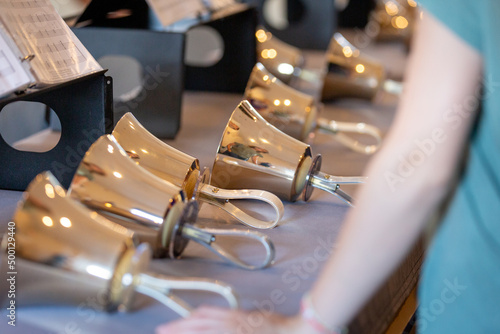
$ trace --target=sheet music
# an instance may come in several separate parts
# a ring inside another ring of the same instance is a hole
[[[0,97],[5,96],[17,90],[23,90],[35,80],[29,74],[21,63],[20,60],[13,49],[13,41],[9,40],[9,38],[1,25],[0,26]]]
[[[204,6],[201,0],[147,0],[150,6],[155,13],[162,25],[165,27],[184,19],[197,17],[198,15],[207,13],[207,10]]]
[[[52,84],[64,82],[102,69],[101,67],[76,37],[59,15],[49,0],[0,0],[0,17],[9,33],[13,38],[22,54],[35,56],[30,63],[33,73],[39,84]]]

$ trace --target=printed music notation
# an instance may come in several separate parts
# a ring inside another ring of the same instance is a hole
[[[10,1],[12,7],[17,8],[38,8],[50,6],[50,4],[47,4],[47,2],[43,0],[33,0],[29,1],[23,0],[19,0],[21,1]]]
[[[31,54],[35,56],[30,64],[39,84],[52,84],[66,81],[95,71],[102,70],[100,66],[71,31],[56,11],[50,0],[1,0],[0,18],[4,23],[22,53]]]
[[[52,14],[38,13],[37,14],[33,14],[24,16],[19,16],[20,21],[23,23],[38,23],[45,22],[54,21],[57,19],[56,15]]]

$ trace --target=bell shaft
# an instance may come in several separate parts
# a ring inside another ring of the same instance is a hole
[[[198,228],[186,223],[182,229],[181,233],[184,238],[192,240],[202,245],[226,261],[241,268],[251,270],[263,269],[269,266],[274,262],[275,254],[275,250],[274,245],[270,239],[265,235],[254,231],[248,231],[221,229]],[[264,247],[266,255],[264,261],[256,265],[247,263],[238,257],[233,255],[227,250],[217,244],[217,237],[221,236],[241,238],[248,240],[252,239],[257,241]]]
[[[329,175],[322,172],[318,172],[309,176],[309,181],[311,186],[318,189],[322,190],[337,196],[349,205],[354,206],[352,197],[340,189],[340,184],[355,184],[365,182],[366,178],[362,177],[338,177]]]

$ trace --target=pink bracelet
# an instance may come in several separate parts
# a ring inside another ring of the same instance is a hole
[[[306,320],[309,325],[314,328],[315,331],[322,334],[347,334],[347,328],[340,328],[336,327],[332,328],[325,322],[322,320],[313,307],[311,297],[309,293],[306,293],[303,297],[301,301],[301,307],[300,311],[302,318]]]

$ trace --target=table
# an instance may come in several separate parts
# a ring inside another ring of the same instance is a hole
[[[278,227],[265,233],[273,240],[276,248],[276,262],[272,267],[258,271],[248,271],[231,266],[195,243],[189,243],[182,260],[157,259],[153,261],[150,270],[169,275],[208,277],[221,280],[234,286],[239,295],[242,309],[259,309],[261,316],[265,316],[270,310],[290,315],[297,313],[302,294],[310,288],[325,262],[328,254],[335,251],[335,240],[349,207],[333,196],[316,189],[309,202],[285,202],[285,215]],[[179,317],[161,304],[144,296],[137,296],[134,311],[127,313],[108,314],[95,310],[92,306],[98,296],[89,296],[88,303],[72,306],[50,306],[22,307],[17,310],[17,325],[15,329],[7,325],[7,318],[3,315],[0,325],[0,333],[152,333],[157,325]],[[182,127],[176,138],[166,143],[200,159],[202,166],[211,167],[222,132],[232,111],[240,101],[241,96],[237,94],[186,92],[183,98]],[[415,286],[421,261],[422,249],[418,247],[354,321],[351,326],[351,333],[383,333],[406,298]],[[391,123],[395,108],[396,99],[383,95],[374,105],[359,100],[325,105],[323,116],[342,121],[364,121],[378,126],[385,132]],[[313,145],[313,154],[323,154],[323,171],[336,175],[360,175],[370,158],[348,150],[326,135],[318,134]],[[201,210],[198,222],[206,225],[245,229],[219,209],[204,204]],[[4,230],[15,208],[15,204],[21,196],[20,192],[0,191],[0,231]],[[217,297],[182,294],[183,298],[194,305],[202,303],[223,306],[225,302]],[[228,241],[228,245],[240,254],[246,254],[249,259],[258,259],[259,255],[251,245]],[[357,186],[348,186],[344,189],[355,196]],[[310,59],[319,59],[318,53]],[[374,54],[380,50],[374,48]]]

